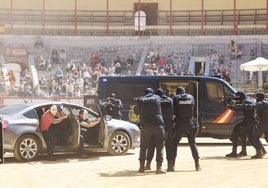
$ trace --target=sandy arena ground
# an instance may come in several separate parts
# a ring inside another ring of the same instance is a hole
[[[22,188],[30,188],[34,187],[43,188],[53,187],[60,188],[77,188],[90,187],[94,188],[113,187],[119,188],[124,187],[130,188],[131,187],[165,188],[166,187],[171,188],[175,187],[198,188],[223,187],[234,188],[249,187],[253,188],[258,187],[263,188],[268,186],[267,173],[268,175],[268,154],[262,159],[251,159],[250,156],[255,154],[255,150],[250,146],[248,146],[248,156],[240,158],[226,158],[225,155],[231,151],[231,145],[220,144],[200,144],[199,149],[201,160],[200,160],[202,171],[196,172],[194,168],[194,163],[188,145],[179,146],[175,172],[170,172],[159,175],[155,174],[155,161],[152,165],[152,170],[142,174],[137,172],[139,165],[138,157],[139,149],[131,150],[126,156],[110,156],[105,153],[90,153],[88,159],[79,159],[76,154],[62,155],[57,155],[58,160],[53,162],[47,161],[42,157],[37,162],[21,163],[17,162],[13,157],[6,156],[4,164],[0,164],[0,182],[1,188],[17,187]],[[162,165],[166,170],[166,159]],[[264,147],[268,150],[268,146]]]

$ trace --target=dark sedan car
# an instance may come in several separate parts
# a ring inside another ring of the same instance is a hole
[[[40,130],[39,123],[42,114],[53,104],[60,106],[65,114],[70,114],[69,117],[58,125],[52,125],[57,127],[59,134],[57,137],[57,144],[54,152],[72,152],[78,150],[80,138],[80,126],[77,118],[80,110],[83,109],[87,110],[89,120],[97,121],[97,123],[94,127],[86,128],[87,134],[84,147],[86,151],[106,151],[112,155],[121,155],[127,153],[129,149],[134,148],[139,146],[140,138],[140,130],[136,125],[125,121],[112,119],[108,116],[104,116],[100,113],[98,113],[81,105],[64,102],[50,101],[51,102],[39,103],[26,103],[15,105],[10,105],[0,108],[0,116],[3,128],[4,140],[4,152],[12,152],[17,160],[22,161],[32,161],[37,159],[38,155],[46,152],[46,144]]]

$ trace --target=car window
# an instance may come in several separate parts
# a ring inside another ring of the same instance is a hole
[[[86,110],[85,108],[81,108],[74,106],[70,106],[71,108],[72,114],[76,117],[78,117],[80,109],[81,110],[82,109]],[[88,115],[87,119],[92,120],[94,120],[98,118],[98,117],[93,114],[91,114],[91,112],[87,110],[88,113]]]
[[[64,114],[70,114],[69,108],[66,106],[62,106],[62,111],[63,109]]]
[[[23,115],[28,118],[31,119],[38,119],[38,117],[34,109],[33,109],[31,110],[30,110],[24,113]]]
[[[23,110],[28,107],[24,105],[7,105],[9,106],[5,106],[1,108],[0,109],[0,114],[3,115],[11,115],[16,114],[22,110]]]

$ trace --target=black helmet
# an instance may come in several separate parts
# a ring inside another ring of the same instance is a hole
[[[256,98],[257,102],[261,101],[265,98],[265,94],[264,93],[260,91],[261,92],[257,92],[256,94]]]
[[[144,95],[146,95],[150,93],[154,93],[153,89],[152,88],[148,88],[144,91]]]
[[[165,95],[164,91],[160,88],[158,88],[155,92],[156,95],[160,96],[164,96]]]
[[[176,94],[185,93],[185,88],[181,86],[179,86],[176,91]]]
[[[241,91],[237,91],[235,95],[238,100],[244,100],[246,97],[245,93]]]

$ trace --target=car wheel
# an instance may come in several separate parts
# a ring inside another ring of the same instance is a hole
[[[34,161],[38,157],[39,149],[39,142],[37,138],[31,135],[23,135],[17,140],[14,151],[14,156],[17,160],[25,162]]]
[[[116,131],[118,132],[113,133],[111,137],[110,138],[108,148],[108,153],[112,155],[120,155],[124,154],[129,150],[130,146],[130,141],[129,137],[125,132],[121,131]]]

